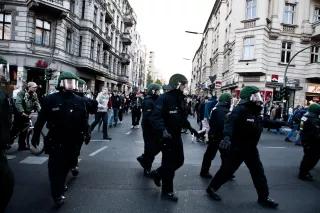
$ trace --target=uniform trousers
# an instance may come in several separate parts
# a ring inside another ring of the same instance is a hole
[[[304,146],[304,155],[300,165],[300,175],[303,176],[307,175],[308,174],[310,170],[314,168],[318,162],[320,158],[320,146],[311,145],[309,146]]]
[[[158,138],[152,128],[148,125],[142,125],[143,134],[144,142],[144,154],[142,155],[144,163],[145,163],[147,171],[148,170],[150,170],[155,157],[160,151],[161,148],[159,139]]]

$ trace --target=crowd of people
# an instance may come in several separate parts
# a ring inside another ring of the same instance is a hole
[[[49,155],[48,168],[52,199],[58,208],[63,205],[65,198],[64,193],[67,188],[65,182],[67,174],[71,171],[74,176],[78,176],[79,170],[78,159],[82,145],[90,143],[91,133],[97,125],[103,124],[102,139],[112,140],[107,129],[117,127],[122,122],[123,114],[131,110],[132,122],[131,128],[138,128],[142,116],[141,124],[145,146],[144,151],[137,159],[143,169],[145,176],[152,178],[156,186],[161,188],[161,198],[177,202],[178,198],[174,190],[174,179],[175,173],[184,163],[184,153],[181,133],[189,131],[199,140],[208,144],[203,157],[200,172],[201,178],[210,178],[211,181],[205,192],[215,201],[222,200],[216,191],[229,180],[235,178],[234,174],[244,161],[249,170],[258,195],[258,203],[264,207],[271,208],[277,208],[278,204],[269,197],[269,189],[257,146],[264,127],[269,120],[276,121],[281,120],[281,111],[280,106],[265,110],[259,88],[252,86],[242,88],[239,99],[226,92],[217,97],[210,95],[204,97],[188,96],[184,94],[188,82],[185,76],[178,74],[173,75],[169,80],[169,84],[163,87],[164,93],[160,94],[161,86],[156,84],[150,84],[145,92],[133,92],[127,95],[116,91],[109,92],[106,87],[95,97],[87,90],[85,82],[73,73],[63,71],[58,78],[57,91],[44,97],[42,101],[38,100],[36,92],[37,85],[33,82],[29,82],[23,90],[17,93],[14,103],[14,111],[10,111],[9,97],[2,90],[0,94],[1,108],[0,112],[1,122],[0,128],[1,150],[0,161],[1,169],[0,187],[6,190],[1,195],[1,210],[5,208],[11,196],[14,183],[13,176],[6,159],[5,151],[18,135],[19,151],[28,149],[24,134],[19,132],[32,111],[39,111],[31,143],[36,148],[39,144],[41,130],[45,124],[48,131],[45,141],[45,153]],[[304,150],[304,156],[300,166],[300,171],[298,176],[301,180],[312,181],[310,171],[317,163],[320,157],[320,104],[312,104],[306,109],[298,107],[289,111],[289,117],[285,122],[293,127],[284,140],[289,141],[299,129],[300,140]],[[220,168],[215,175],[210,174],[209,169],[218,150],[222,159]],[[198,131],[193,128],[188,119],[189,115],[197,116],[197,121],[200,127]],[[156,169],[152,169],[154,158],[161,152],[162,155],[161,165]],[[94,121],[89,123],[89,114],[94,114]],[[14,116],[13,125],[10,125],[12,112]]]

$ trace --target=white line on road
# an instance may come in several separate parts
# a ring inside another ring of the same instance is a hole
[[[100,142],[111,141],[109,140],[104,139],[102,140],[89,140],[92,142]]]
[[[15,159],[17,157],[14,155],[7,155],[7,159],[10,160]]]
[[[133,131],[130,131],[124,134],[128,135],[132,133],[132,132]]]
[[[266,146],[262,148],[276,149],[286,149],[288,147],[274,147],[270,146]]]
[[[90,154],[89,156],[92,156],[90,157],[94,156],[100,152],[108,148],[108,146],[105,146],[101,148]]]
[[[30,157],[26,157],[24,160],[20,161],[20,163],[25,164],[33,164],[40,165],[44,163],[48,160],[48,157],[42,157],[32,156],[28,156]]]

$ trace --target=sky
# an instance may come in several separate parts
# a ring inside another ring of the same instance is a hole
[[[154,51],[155,55],[155,67],[162,75],[164,79],[168,81],[171,75],[177,73],[183,74],[189,79],[191,78],[192,64],[193,57],[200,44],[202,36],[201,34],[189,34],[184,32],[187,31],[203,32],[215,1],[216,0],[129,0],[129,1],[137,16],[137,30],[141,36],[142,42],[146,46],[148,51]],[[186,60],[183,58],[189,59],[191,60]]]

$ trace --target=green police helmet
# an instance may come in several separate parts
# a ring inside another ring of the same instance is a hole
[[[308,111],[312,113],[314,113],[318,115],[320,115],[320,104],[314,103],[312,104],[308,107]]]
[[[86,85],[86,82],[82,79],[78,79],[78,85],[81,86]]]
[[[230,103],[232,98],[231,94],[227,93],[224,93],[220,95],[219,100],[220,103]]]
[[[171,88],[176,88],[180,85],[178,84],[184,84],[188,83],[188,81],[186,77],[184,75],[180,74],[175,74],[171,76],[169,82],[169,86],[170,84]]]
[[[66,79],[75,79],[77,81],[79,80],[78,75],[77,77],[74,73],[66,71],[65,71],[61,72],[61,73],[58,79],[58,81],[57,88],[61,88],[62,87],[61,85],[61,81],[65,80]]]
[[[244,100],[250,101],[250,99],[251,95],[256,93],[260,91],[258,87],[254,86],[246,86],[241,90],[240,94],[240,98]]]
[[[148,85],[147,90],[147,94],[149,94],[149,95],[153,94],[153,91],[160,90],[161,88],[161,86],[160,85],[155,83],[150,83],[152,84]]]

